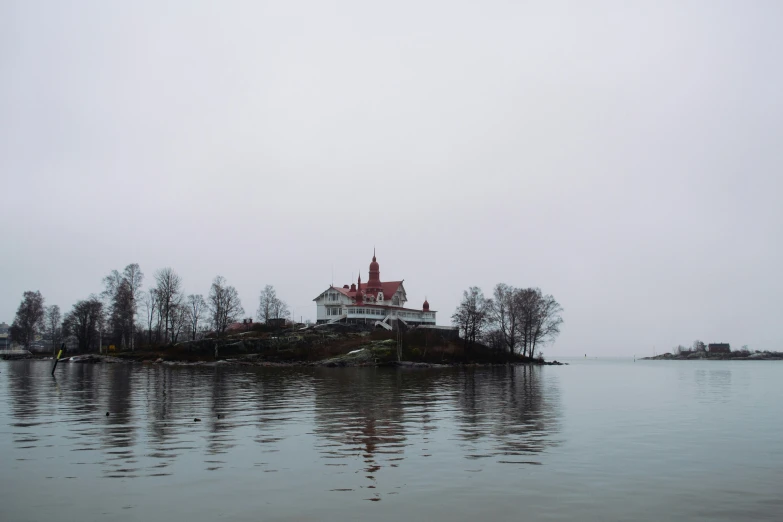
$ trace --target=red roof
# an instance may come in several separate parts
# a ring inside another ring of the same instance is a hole
[[[382,282],[381,285],[385,300],[390,299],[397,291],[402,283],[402,281],[393,281],[389,282]],[[351,298],[355,298],[356,294],[356,291],[352,291],[341,287],[333,287],[334,289]],[[367,283],[361,283],[360,290],[367,292]]]

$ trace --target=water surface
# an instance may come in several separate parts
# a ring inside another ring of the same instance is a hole
[[[434,370],[187,367],[65,364],[51,378],[50,363],[39,361],[0,362],[0,520],[343,520],[361,518],[372,520],[490,520],[783,520],[783,363],[758,361],[623,361],[577,360],[564,367],[514,367]]]

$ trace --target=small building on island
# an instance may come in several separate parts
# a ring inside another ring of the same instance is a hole
[[[362,283],[360,274],[356,283],[340,287],[332,285],[314,299],[317,306],[317,324],[341,322],[356,324],[365,324],[390,329],[393,322],[398,320],[409,326],[436,325],[436,311],[430,309],[430,305],[426,299],[420,309],[406,307],[407,295],[403,284],[404,280],[381,282],[378,262],[374,253],[369,268],[369,277],[366,283]]]
[[[708,353],[729,353],[731,352],[729,343],[710,343],[707,348]]]

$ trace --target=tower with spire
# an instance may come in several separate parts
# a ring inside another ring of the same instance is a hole
[[[380,275],[379,264],[377,261],[374,248],[372,260],[369,266],[369,277],[367,285],[367,291],[376,294],[383,290],[382,285],[380,279]]]

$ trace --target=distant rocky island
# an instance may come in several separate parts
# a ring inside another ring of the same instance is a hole
[[[690,348],[680,345],[674,348],[673,351],[651,357],[640,358],[643,360],[701,360],[705,359],[712,360],[783,360],[783,352],[759,351],[750,351],[747,346],[742,346],[740,350],[732,351],[729,343],[714,343],[706,344],[699,340],[695,340]]]
[[[702,351],[687,351],[678,353],[666,353],[652,357],[643,358],[640,360],[783,360],[783,352],[758,351],[754,352],[736,351],[713,353]]]

